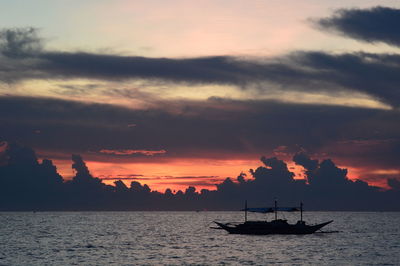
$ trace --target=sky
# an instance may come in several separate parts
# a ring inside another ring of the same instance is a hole
[[[159,0],[145,1],[17,1],[1,1],[0,26],[0,140],[21,142],[33,148],[40,158],[52,159],[64,179],[70,179],[75,175],[71,165],[71,154],[80,154],[85,160],[92,174],[111,184],[120,177],[126,182],[133,180],[148,184],[153,190],[163,191],[167,188],[184,190],[188,186],[215,189],[215,184],[229,177],[235,177],[261,165],[260,156],[275,156],[287,162],[298,178],[302,178],[304,169],[290,161],[300,151],[318,159],[333,159],[341,168],[347,168],[349,179],[359,179],[379,187],[388,188],[387,178],[400,180],[400,112],[399,70],[400,60],[400,3],[396,1],[238,1],[234,0],[208,1]]]

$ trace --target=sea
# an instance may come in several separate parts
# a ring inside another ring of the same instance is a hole
[[[0,212],[0,265],[269,265],[273,264],[290,265],[400,265],[400,212],[304,212],[304,219],[309,223],[316,223],[333,220],[335,221],[324,228],[324,232],[310,235],[267,235],[263,236],[241,235],[232,235],[222,230],[212,229],[213,221],[230,222],[241,222],[244,218],[242,212],[218,212],[200,211],[193,212]],[[295,223],[298,219],[298,214],[282,214],[278,217]],[[249,219],[270,219],[271,217],[249,216]]]

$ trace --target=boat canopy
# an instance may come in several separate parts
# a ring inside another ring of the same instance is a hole
[[[290,212],[299,211],[299,208],[297,207],[276,207],[278,208],[272,207],[264,207],[260,208],[252,208],[242,209],[242,211],[244,211],[246,210],[250,212],[265,213],[272,213],[276,211],[283,211]]]

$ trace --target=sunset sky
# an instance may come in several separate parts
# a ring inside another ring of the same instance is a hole
[[[204,1],[162,0],[134,1],[76,0],[0,1],[0,140],[21,142],[34,148],[40,158],[51,158],[64,178],[72,178],[71,154],[81,154],[93,175],[110,184],[119,178],[129,183],[133,180],[148,184],[153,190],[163,191],[168,187],[174,190],[190,187],[214,189],[214,184],[228,177],[235,177],[261,165],[260,156],[275,156],[286,161],[300,179],[302,169],[292,163],[293,154],[305,152],[318,159],[330,158],[343,168],[348,168],[350,179],[361,179],[372,185],[387,187],[386,178],[400,178],[400,33],[400,1],[356,0],[336,1],[318,0],[284,1],[215,0]]]

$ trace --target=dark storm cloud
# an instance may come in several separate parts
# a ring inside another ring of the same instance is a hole
[[[33,78],[46,79],[63,79],[82,78],[106,80],[122,80],[137,79],[156,80],[166,82],[183,83],[187,85],[220,84],[232,85],[243,89],[250,88],[257,88],[260,93],[266,93],[273,88],[283,90],[306,92],[321,92],[329,94],[348,93],[354,91],[367,94],[393,106],[398,106],[400,102],[400,90],[397,85],[400,81],[400,55],[390,54],[355,53],[333,54],[318,52],[296,52],[277,58],[241,58],[226,56],[203,57],[197,58],[151,58],[132,56],[109,55],[79,52],[61,52],[30,49],[35,40],[40,43],[39,39],[29,36],[33,33],[30,29],[25,31],[16,29],[13,35],[20,36],[12,38],[19,40],[10,42],[3,33],[2,58],[0,65],[0,79],[9,82]]]
[[[41,151],[52,151],[61,154],[81,153],[97,160],[108,160],[112,158],[120,160],[154,160],[150,157],[139,154],[129,154],[122,157],[118,155],[101,153],[100,150],[166,150],[165,154],[157,155],[157,160],[180,158],[240,158],[272,152],[279,146],[287,146],[286,154],[293,153],[301,147],[313,153],[327,153],[335,159],[340,158],[340,163],[352,163],[356,166],[372,165],[397,169],[400,148],[400,139],[399,112],[395,110],[380,110],[331,106],[284,104],[271,101],[233,101],[221,99],[211,99],[205,102],[163,102],[162,109],[136,110],[104,104],[87,104],[70,101],[40,98],[0,97],[0,138],[4,140],[16,140],[30,145]],[[169,110],[167,106],[173,106],[173,111]],[[134,122],[135,127],[127,127]],[[41,134],[35,134],[38,129]]]
[[[188,180],[178,181],[174,183],[190,185],[184,192],[179,191],[174,195],[169,188],[163,193],[152,191],[148,185],[143,185],[136,181],[132,181],[129,187],[120,180],[114,182],[115,186],[105,185],[100,179],[93,177],[82,158],[78,155],[72,155],[73,167],[77,172],[71,181],[63,182],[55,167],[49,159],[39,163],[33,150],[18,144],[8,144],[5,151],[9,160],[5,165],[0,166],[0,210],[134,210],[199,210],[203,209],[214,210],[237,210],[246,199],[253,205],[264,205],[268,199],[278,198],[283,205],[297,205],[299,201],[305,202],[308,209],[321,210],[399,210],[398,201],[400,197],[399,182],[393,179],[387,180],[392,189],[387,191],[382,191],[361,181],[352,181],[347,178],[347,170],[339,168],[329,159],[313,164],[312,168],[307,168],[306,175],[308,182],[293,179],[294,174],[288,170],[286,163],[274,157],[270,158],[262,157],[261,161],[265,164],[254,170],[250,170],[252,177],[246,179],[243,173],[239,175],[235,181],[229,178],[220,183],[216,183],[217,190],[211,191],[203,189],[199,194],[193,186],[199,183]],[[201,185],[210,185],[212,180],[202,179]],[[314,161],[306,155],[302,154],[303,161]]]
[[[317,25],[324,30],[326,29],[338,32],[346,36],[356,39],[368,42],[384,42],[391,45],[400,46],[400,34],[398,30],[400,23],[400,9],[378,6],[370,9],[341,9],[335,12],[333,16],[329,18],[324,18],[316,21]]]

